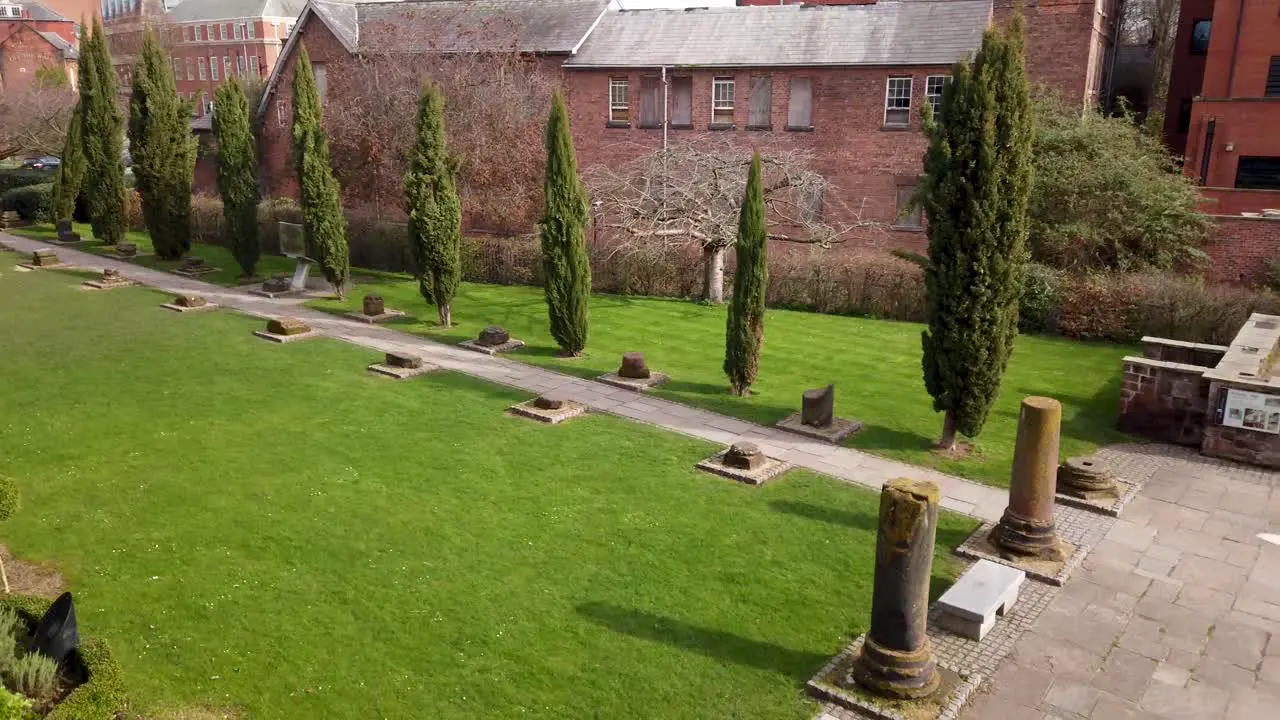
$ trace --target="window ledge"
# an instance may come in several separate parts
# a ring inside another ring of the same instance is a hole
[[[631,126],[629,122],[619,121],[607,121],[606,128],[617,129],[629,129]]]
[[[922,226],[893,224],[889,228],[894,231],[911,232],[924,232],[924,227]]]
[[[749,131],[772,131],[772,125],[748,125],[744,128]]]
[[[669,129],[686,130],[691,130],[695,127],[691,124],[672,124]]]
[[[660,129],[663,127],[661,123],[648,123],[646,124],[638,124],[636,128],[643,129]]]
[[[901,132],[908,131],[911,129],[910,125],[905,125],[887,124],[882,126],[880,130],[883,132]]]
[[[793,126],[789,125],[785,127],[785,131],[792,132],[813,132],[815,127],[811,125],[807,126]]]
[[[711,131],[717,131],[736,130],[737,126],[733,124],[717,124],[713,123],[708,125],[707,129]]]

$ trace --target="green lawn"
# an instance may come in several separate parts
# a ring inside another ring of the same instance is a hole
[[[220,246],[200,243],[194,243],[188,255],[202,258],[207,264],[220,268],[217,272],[207,274],[200,277],[202,281],[227,286],[236,286],[247,282],[241,275],[240,269],[229,249]],[[263,255],[256,270],[259,276],[267,277],[274,273],[292,273],[295,265],[294,260],[274,255]],[[88,224],[75,223],[74,228],[87,241],[72,247],[85,251],[114,256],[113,248],[95,239]],[[7,232],[43,241],[53,241],[58,235],[52,225],[42,224],[29,227],[12,229]],[[183,261],[162,261],[152,254],[135,258],[133,262],[145,267],[171,271],[181,266]],[[126,235],[126,241],[136,243],[139,253],[153,253],[154,249],[148,232],[143,231],[129,231]]]
[[[235,708],[254,718],[661,718],[806,718],[813,708],[802,696],[802,682],[867,624],[877,497],[823,477],[796,471],[764,488],[747,487],[697,472],[691,466],[713,446],[608,416],[592,415],[553,428],[503,414],[518,394],[462,376],[437,374],[399,383],[367,374],[371,352],[322,338],[278,347],[249,335],[261,322],[226,312],[181,315],[160,309],[161,295],[141,288],[86,293],[64,272],[13,272],[10,253],[0,265],[0,333],[5,349],[0,385],[0,470],[21,485],[24,506],[0,533],[17,555],[58,566],[76,595],[82,634],[107,637],[121,659],[137,710],[150,717],[189,707]],[[947,554],[974,526],[973,521],[943,514],[934,584],[938,593],[956,567]],[[672,311],[702,313],[700,308],[672,303]]]
[[[617,368],[623,351],[644,351],[651,367],[671,374],[672,380],[655,394],[768,425],[799,409],[801,391],[835,382],[838,414],[863,420],[867,427],[847,443],[853,447],[1000,486],[1008,484],[1020,399],[1029,395],[1048,395],[1061,401],[1064,409],[1062,448],[1064,456],[1083,454],[1126,437],[1115,430],[1122,360],[1133,348],[1031,336],[1019,338],[999,399],[970,457],[942,458],[929,448],[941,430],[941,420],[924,388],[920,364],[922,325],[779,310],[768,311],[759,379],[750,398],[732,397],[722,370],[726,309],[678,300],[596,295],[592,298],[590,340],[585,358],[560,359],[548,331],[544,301],[539,288],[463,284],[454,311],[456,327],[447,331],[434,325],[435,311],[421,299],[413,282],[386,274],[372,284],[358,286],[346,303],[317,300],[315,308],[344,312],[358,306],[363,293],[382,293],[389,307],[406,310],[417,317],[392,323],[395,328],[452,342],[473,336],[486,324],[499,324],[530,345],[511,357],[590,378]]]

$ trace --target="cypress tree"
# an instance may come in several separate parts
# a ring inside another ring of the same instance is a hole
[[[920,196],[928,218],[929,260],[926,271],[928,329],[922,335],[924,381],[937,410],[945,413],[939,448],[954,449],[957,432],[973,438],[980,432],[994,402],[1016,338],[1018,306],[1025,255],[1026,209],[1030,178],[1030,118],[1022,60],[1021,19],[1016,18],[1007,37],[990,29],[973,64],[958,63],[943,95],[941,121],[925,123],[930,145],[925,157],[925,175]]]
[[[761,174],[761,158],[757,152],[752,159],[744,198],[740,212],[738,234],[735,246],[737,263],[726,328],[726,350],[723,368],[736,395],[746,395],[757,376],[760,349],[763,342],[765,299],[768,275],[767,268],[767,226]]]
[[[332,285],[339,298],[344,297],[349,276],[349,252],[339,186],[331,170],[327,140],[322,125],[322,106],[305,43],[301,48],[295,68],[293,83],[293,121],[292,130],[293,158],[299,181],[304,237],[309,255],[317,261],[325,277]]]
[[[252,132],[246,95],[238,79],[232,78],[216,90],[213,128],[218,145],[218,186],[223,205],[224,219],[233,254],[245,277],[253,277],[261,253],[258,232],[258,213],[259,195],[256,174],[255,144]]]
[[[588,331],[588,308],[591,286],[590,269],[585,242],[585,230],[589,214],[587,194],[577,170],[576,160],[566,108],[561,94],[558,90],[554,95],[545,135],[547,159],[544,179],[545,213],[540,225],[540,236],[545,285],[545,296],[548,307],[551,333],[566,355],[578,356],[586,346]]]
[[[190,130],[190,108],[178,98],[171,64],[149,27],[144,32],[142,49],[134,70],[128,129],[136,186],[140,195],[144,219],[158,258],[176,260],[190,249],[191,190],[196,156],[196,141]]]
[[[116,79],[101,21],[95,18],[91,35],[82,45],[78,67],[79,73],[83,150],[86,166],[85,178],[86,198],[94,237],[111,246],[122,240],[126,231],[123,150],[123,117],[118,105]]]
[[[436,304],[440,326],[451,327],[451,307],[461,275],[460,247],[461,237],[461,209],[454,175],[447,152],[444,124],[444,99],[439,89],[429,81],[423,88],[417,124],[417,137],[411,157],[405,183],[409,219],[408,232],[420,292],[427,301]]]
[[[77,199],[83,188],[86,165],[83,150],[83,137],[81,115],[81,105],[77,103],[70,120],[62,154],[61,163],[56,171],[53,185],[51,213],[55,222],[72,219],[75,211]]]

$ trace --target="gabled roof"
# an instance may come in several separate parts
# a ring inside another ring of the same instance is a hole
[[[64,58],[69,60],[78,59],[78,53],[76,48],[64,38],[54,32],[40,31],[35,31],[52,45],[63,53]]]
[[[827,6],[792,5],[608,12],[566,67],[640,67],[681,66],[726,67],[896,65],[949,65],[976,52],[992,14],[991,0],[952,0],[945,2],[883,0],[869,5]]]
[[[38,3],[30,2],[22,2],[21,5],[27,11],[30,20],[48,22],[72,22],[72,21],[47,7]]]
[[[259,17],[297,17],[303,9],[305,4],[304,0],[185,0],[169,10],[168,17],[171,22],[197,22],[236,18]]]

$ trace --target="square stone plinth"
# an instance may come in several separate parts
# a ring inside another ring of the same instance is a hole
[[[724,462],[724,457],[728,451],[726,449],[696,464],[698,469],[751,485],[760,485],[783,474],[791,467],[789,463],[772,458],[765,458],[765,462],[759,467],[752,469],[746,469],[728,466]]]
[[[252,332],[255,336],[278,343],[288,343],[310,338],[315,337],[321,334],[318,330],[310,329],[305,332],[287,335],[273,333],[263,330],[259,330]]]
[[[249,294],[254,296],[263,297],[270,299],[274,299],[298,296],[303,294],[303,290],[290,289],[281,291],[270,291],[262,289],[261,284],[248,290]]]
[[[125,279],[115,281],[95,280],[83,281],[81,285],[86,289],[101,290],[108,290],[112,289],[132,286],[136,284],[134,281]]]
[[[652,372],[649,378],[630,378],[622,377],[615,373],[609,373],[598,377],[597,380],[612,386],[635,391],[643,392],[662,384],[668,380],[668,375],[658,372]]]
[[[844,418],[833,418],[831,425],[825,428],[821,428],[803,424],[801,420],[801,413],[794,413],[776,423],[775,427],[791,432],[827,442],[838,444],[844,439],[859,432],[863,428],[863,423],[857,420]]]
[[[58,235],[57,238],[52,240],[55,244],[62,245],[72,245],[84,242],[83,238],[77,233],[64,233]]]
[[[197,278],[201,276],[220,271],[222,268],[205,265],[200,267],[190,268],[179,268],[172,270],[173,273],[186,277],[193,278]]]
[[[1123,507],[1138,494],[1142,486],[1137,483],[1117,479],[1115,483],[1116,487],[1113,491],[1091,492],[1069,492],[1059,484],[1056,496],[1056,503],[1068,505],[1114,517],[1118,517]]]
[[[459,347],[493,356],[499,353],[509,352],[525,345],[524,341],[513,338],[502,344],[491,346],[483,345],[474,339],[470,339],[460,342]]]
[[[1062,540],[1059,535],[1059,545],[1062,555],[1062,560],[1030,556],[1017,555],[993,544],[989,537],[997,524],[985,523],[954,551],[959,556],[975,560],[987,560],[1024,571],[1028,576],[1056,586],[1062,586],[1070,575],[1084,560],[1085,551],[1075,544]]]
[[[386,309],[383,313],[375,315],[367,315],[360,311],[346,313],[344,317],[360,322],[368,324],[375,324],[387,321],[396,318],[405,316],[406,312],[390,309]]]
[[[834,658],[805,685],[811,695],[843,707],[860,717],[881,720],[955,720],[968,699],[981,683],[982,677],[976,674],[963,675],[938,660],[937,666],[941,679],[940,687],[930,697],[914,700],[895,700],[876,696],[860,688],[849,677],[850,670],[861,649],[865,635],[858,637],[847,649]]]
[[[390,365],[386,363],[376,363],[368,366],[368,370],[374,373],[394,378],[400,380],[404,380],[431,372],[437,370],[438,366],[426,363],[422,363],[419,367],[401,367]]]
[[[215,303],[209,302],[204,305],[192,307],[180,305],[173,303],[163,303],[160,307],[170,310],[182,313],[190,312],[205,311],[215,309],[221,306]]]
[[[56,269],[69,267],[68,263],[60,261],[53,263],[37,265],[33,263],[19,263],[16,267],[27,270]]]
[[[537,407],[534,400],[529,400],[512,406],[508,409],[513,414],[551,424],[556,424],[585,413],[587,409],[585,405],[567,400],[563,401],[563,405],[557,409],[545,409]]]

